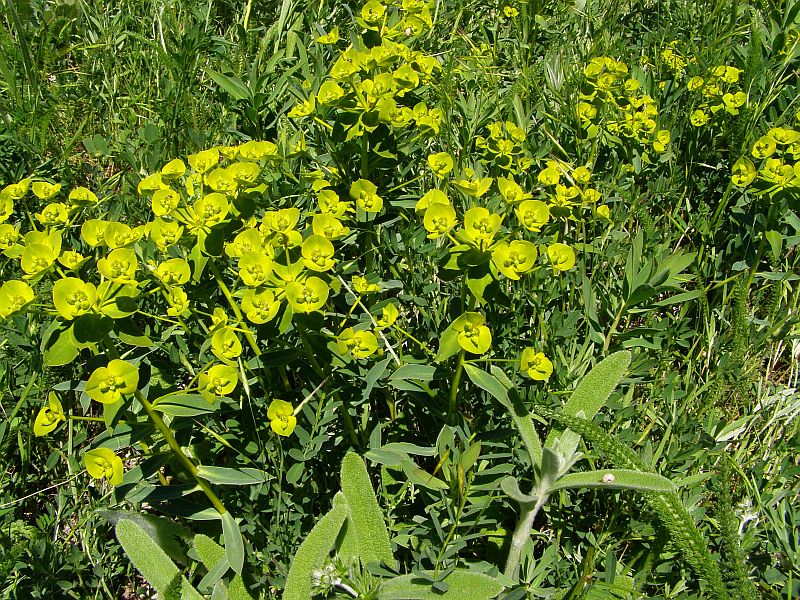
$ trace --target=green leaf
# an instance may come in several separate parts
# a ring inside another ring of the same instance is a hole
[[[168,554],[170,558],[188,566],[187,545],[193,540],[193,533],[188,528],[169,519],[149,514],[125,510],[99,509],[96,513],[113,525],[117,525],[122,519],[127,519],[136,523]]]
[[[348,515],[348,504],[343,494],[339,492],[334,496],[333,507],[316,524],[301,544],[293,559],[288,573],[283,595],[283,600],[308,600],[313,597],[312,588],[312,572],[324,564]]]
[[[227,558],[223,547],[218,544],[208,536],[201,534],[197,534],[194,538],[194,547],[202,562],[209,571],[222,560]],[[229,587],[229,596],[230,600],[252,600],[252,597],[248,591],[240,575],[235,575],[231,581]]]
[[[421,574],[409,574],[393,578],[384,582],[378,595],[378,600],[489,600],[495,598],[506,588],[499,580],[484,574],[470,572],[465,570],[455,570],[441,580],[436,581],[433,571],[425,571]],[[433,589],[433,581],[440,584],[444,583],[448,589],[442,593]]]
[[[153,406],[159,411],[171,416],[186,417],[191,417],[214,412],[219,408],[220,404],[217,402],[210,404],[202,395],[196,394],[171,394],[158,399],[153,402]]]
[[[341,479],[342,491],[346,499],[349,510],[349,519],[353,526],[358,548],[358,556],[364,564],[372,562],[383,562],[392,566],[394,562],[388,531],[385,524],[382,512],[376,498],[364,460],[357,454],[349,451],[343,460],[341,470]]]
[[[624,489],[642,492],[675,492],[675,485],[667,478],[657,474],[624,469],[611,469],[567,474],[549,488],[550,492],[559,490],[577,488],[591,488]]]
[[[48,329],[45,333],[42,345],[42,349],[44,353],[44,366],[49,367],[62,366],[70,363],[74,361],[80,353],[80,349],[72,334],[71,328],[62,328],[56,320]]]
[[[225,512],[221,516],[226,555],[231,567],[236,574],[241,574],[244,562],[244,541],[239,527],[234,518],[230,512]]]
[[[519,432],[525,446],[534,465],[541,464],[542,449],[541,442],[535,429],[531,415],[514,389],[509,396],[510,382],[500,368],[493,367],[493,375],[466,362],[464,367],[468,376],[473,383],[490,394],[507,408]]]
[[[593,368],[578,385],[561,411],[568,416],[581,416],[585,419],[590,420],[594,417],[613,391],[618,385],[627,370],[631,360],[631,353],[627,351],[619,351],[607,357]],[[560,435],[559,449],[562,455],[567,458],[573,455],[576,450],[581,436],[569,430],[565,430]],[[546,446],[552,446],[559,430],[553,429],[547,437]]]
[[[439,347],[438,352],[435,358],[435,362],[442,362],[459,352],[461,348],[458,342],[458,333],[453,328],[453,324],[451,323],[442,334],[439,339]]]
[[[230,468],[200,465],[198,468],[198,475],[212,483],[220,485],[249,485],[264,484],[268,480],[268,476],[263,470],[252,468]]]
[[[506,476],[501,482],[501,489],[511,498],[522,505],[531,505],[536,503],[536,496],[524,494],[519,488],[519,484],[516,478],[512,476]]]
[[[178,598],[188,600],[202,600],[202,596],[197,591],[180,573],[175,564],[154,540],[136,523],[129,519],[121,519],[117,524],[115,530],[118,539],[126,553],[137,569],[153,588],[166,598]]]
[[[250,98],[250,92],[248,88],[241,79],[223,74],[211,69],[206,69],[206,72],[213,81],[232,96],[235,100],[245,100]]]

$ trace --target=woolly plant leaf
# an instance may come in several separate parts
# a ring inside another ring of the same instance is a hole
[[[148,582],[165,598],[179,598],[187,600],[202,600],[202,596],[180,573],[176,565],[169,557],[141,526],[129,519],[121,519],[117,524],[115,530],[118,539],[126,553],[137,569]]]
[[[209,537],[202,534],[197,534],[194,539],[194,547],[204,566],[210,571],[226,556],[225,549]],[[229,585],[229,594],[230,600],[252,600],[252,596],[249,593],[240,575],[235,575]]]
[[[356,540],[358,555],[363,564],[382,561],[389,565],[394,565],[394,560],[388,532],[369,477],[364,460],[357,454],[349,452],[343,460],[341,470],[341,480],[342,490],[349,508],[349,524],[352,524]]]
[[[585,419],[590,420],[594,417],[613,391],[618,385],[627,370],[631,360],[631,353],[627,351],[619,351],[607,357],[593,368],[580,382],[562,409],[563,414],[574,416],[580,416]],[[560,453],[566,457],[570,457],[577,449],[580,439],[580,435],[570,430],[565,430],[560,435]],[[552,446],[555,439],[559,434],[554,428],[547,437],[546,446]]]
[[[550,487],[549,492],[566,489],[577,488],[591,488],[624,489],[642,492],[675,492],[675,485],[667,478],[657,474],[625,469],[609,469],[568,474],[562,477]]]
[[[283,600],[307,600],[312,597],[312,572],[324,564],[348,514],[348,507],[347,502],[343,494],[339,492],[334,496],[333,507],[317,523],[300,546],[291,563],[283,595]]]
[[[378,596],[378,600],[489,600],[497,597],[503,590],[505,586],[495,578],[482,574],[461,570],[455,570],[441,580],[436,582],[438,589],[433,589],[434,572],[423,572],[424,577],[417,574],[410,574],[396,577],[383,583]]]
[[[123,510],[101,509],[96,512],[114,526],[124,519],[131,520],[140,526],[172,560],[188,566],[190,561],[187,555],[187,545],[192,542],[193,535],[192,531],[186,527],[166,518],[140,512]]]

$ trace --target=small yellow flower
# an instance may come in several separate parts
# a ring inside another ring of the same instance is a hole
[[[269,404],[267,416],[270,421],[270,425],[273,431],[277,434],[285,437],[291,435],[296,426],[297,421],[293,412],[293,408],[291,404],[282,400],[276,399]]]
[[[448,204],[434,203],[429,206],[425,213],[423,221],[424,226],[428,233],[427,237],[430,239],[437,239],[447,234],[456,223],[456,213],[454,208]]]
[[[609,205],[602,205],[598,206],[596,212],[598,217],[606,221],[611,222],[611,213]]]
[[[394,303],[390,303],[382,308],[381,316],[376,318],[375,321],[376,329],[384,329],[392,326],[398,318],[399,314],[398,308]]]
[[[450,205],[450,201],[444,192],[437,189],[432,189],[425,193],[415,205],[415,212],[419,215],[424,214],[431,205],[438,204]]]
[[[188,162],[195,172],[201,174],[205,173],[215,166],[219,163],[220,155],[218,148],[212,148],[188,156]]]
[[[162,167],[161,174],[164,179],[173,180],[178,179],[184,175],[186,171],[186,164],[180,159],[176,158]]]
[[[492,340],[491,332],[485,324],[485,319],[484,315],[474,312],[466,312],[457,318],[452,325],[452,329],[457,332],[458,343],[462,349],[475,354],[482,354],[488,351],[491,346]]]
[[[113,451],[107,448],[101,447],[86,452],[83,456],[83,462],[89,475],[95,479],[99,479],[106,478],[112,486],[120,485],[123,481],[124,469],[122,461]]]
[[[31,287],[25,282],[18,280],[9,280],[4,282],[0,288],[0,319],[4,319],[12,315],[21,310],[34,299],[34,293]]]
[[[544,225],[550,220],[550,212],[547,204],[538,200],[526,200],[517,207],[516,212],[518,219],[523,226],[530,231],[535,232],[539,232]]]
[[[319,235],[331,240],[335,240],[347,236],[350,232],[350,228],[346,226],[337,218],[333,214],[323,213],[312,216],[312,230],[315,235]]]
[[[377,193],[377,187],[369,181],[364,179],[359,179],[351,185],[350,192],[350,196],[360,208],[367,212],[380,212],[383,206],[383,199]]]
[[[129,362],[115,358],[105,367],[99,367],[91,374],[86,384],[85,391],[90,398],[104,404],[115,403],[125,395],[133,394],[138,389],[139,375],[138,368]]]
[[[327,237],[316,235],[311,235],[303,242],[301,250],[305,266],[312,271],[323,272],[328,271],[333,268],[336,262],[333,257],[335,250],[333,245]]]
[[[87,283],[76,277],[66,277],[56,281],[52,289],[53,303],[60,316],[67,320],[72,320],[77,317],[94,311],[97,299],[96,287],[91,283]]]
[[[211,344],[212,353],[224,362],[232,361],[241,355],[243,348],[239,339],[234,330],[228,327],[224,327],[219,329],[212,335]]]
[[[330,291],[328,285],[322,280],[313,276],[308,278],[303,282],[292,281],[287,283],[285,291],[287,299],[293,311],[300,313],[308,313],[319,310],[326,302]]]
[[[37,220],[43,225],[50,226],[65,224],[68,219],[68,207],[63,203],[59,202],[55,202],[44,206],[40,212],[35,215]]]
[[[276,316],[280,308],[280,301],[276,300],[274,293],[270,290],[257,291],[253,289],[247,289],[243,292],[241,307],[247,319],[255,324],[262,324],[270,321]]]
[[[182,258],[173,258],[158,264],[155,270],[155,274],[161,281],[167,285],[183,285],[188,282],[191,276],[191,269],[187,261]]]
[[[710,119],[709,115],[701,109],[696,109],[690,117],[690,123],[696,127],[700,127],[708,123]]]
[[[514,240],[510,244],[504,243],[497,244],[492,251],[492,262],[499,271],[508,278],[514,280],[519,280],[521,276],[529,272],[534,266],[538,253],[536,245],[530,242],[523,240]]]
[[[17,242],[19,235],[18,228],[8,223],[0,224],[0,250],[5,250],[12,247]]]
[[[322,36],[317,37],[315,40],[318,44],[328,45],[337,43],[339,39],[339,34],[338,27],[333,27],[328,33]]]
[[[470,243],[482,251],[486,250],[491,244],[494,237],[499,230],[503,219],[501,215],[490,213],[485,207],[473,207],[466,212],[464,216],[464,225],[462,231],[463,237]]]
[[[516,206],[522,202],[531,198],[531,194],[524,191],[519,184],[515,182],[513,178],[499,177],[497,181],[499,191],[506,203],[512,206]]]
[[[198,379],[198,386],[201,393],[207,400],[212,403],[216,397],[228,396],[236,387],[238,380],[238,375],[236,369],[227,365],[214,365],[205,372],[200,375]]]
[[[454,164],[453,157],[447,152],[442,152],[428,156],[428,165],[436,176],[441,179],[443,178],[452,171]]]
[[[35,196],[43,200],[48,200],[56,195],[60,191],[62,187],[60,183],[53,184],[48,182],[40,181],[36,181],[31,185],[31,189]]]
[[[576,259],[575,254],[572,248],[566,244],[560,243],[554,243],[547,247],[547,254],[554,269],[561,271],[566,271],[572,268],[575,264]]]
[[[550,378],[553,371],[553,364],[542,352],[538,352],[533,348],[525,348],[522,353],[520,361],[520,369],[524,372],[532,379],[539,381],[544,381]]]
[[[353,290],[358,294],[366,294],[380,291],[380,285],[376,283],[369,283],[365,277],[361,276],[353,276],[351,282]]]
[[[747,187],[755,179],[756,173],[755,165],[746,157],[741,157],[736,161],[732,167],[732,174],[731,179],[734,185],[741,188]]]
[[[178,316],[183,316],[188,312],[189,306],[189,300],[188,295],[183,288],[167,286],[167,287],[164,293],[168,303],[167,315],[175,317]]]
[[[136,284],[135,275],[138,263],[138,260],[134,251],[129,248],[118,248],[109,253],[107,257],[97,260],[97,268],[101,275],[114,282],[120,284]]]
[[[239,276],[244,284],[249,287],[257,287],[263,285],[273,270],[273,261],[267,254],[262,251],[247,251],[241,258],[238,263]]]
[[[48,406],[41,408],[35,419],[33,430],[35,436],[45,436],[54,430],[61,421],[65,421],[66,419],[61,403],[56,393],[51,391],[48,396]]]
[[[517,8],[507,5],[503,6],[503,13],[506,18],[514,18],[518,16],[519,12]]]
[[[368,357],[376,352],[378,348],[378,343],[375,335],[372,331],[364,330],[355,331],[353,328],[347,328],[337,337],[337,343],[339,350],[342,354],[349,352],[353,357],[358,359]]]

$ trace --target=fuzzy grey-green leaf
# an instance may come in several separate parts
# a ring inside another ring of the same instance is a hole
[[[627,370],[631,360],[631,353],[627,351],[619,351],[607,357],[593,368],[580,382],[562,409],[563,414],[574,416],[580,415],[585,419],[590,420],[594,417],[613,391],[618,385]],[[560,450],[563,456],[568,457],[574,453],[580,441],[580,436],[576,433],[566,429],[560,436]],[[559,433],[555,430],[551,430],[545,445],[552,446],[555,438]]]
[[[300,546],[291,563],[283,595],[283,600],[307,600],[312,597],[312,574],[315,569],[322,565],[329,553],[348,515],[348,507],[347,502],[343,494],[339,492],[334,496],[333,507],[317,523]]]
[[[503,590],[505,586],[495,578],[483,574],[460,570],[455,570],[441,581],[447,585],[447,591],[443,593],[432,590],[431,580],[434,576],[433,572],[424,572],[425,578],[412,574],[396,577],[385,582],[381,588],[378,596],[378,600],[489,600],[497,597]]]
[[[346,499],[349,510],[349,521],[352,525],[357,543],[359,557],[364,564],[371,562],[384,562],[390,565],[395,564],[389,537],[381,509],[377,501],[363,458],[350,451],[343,460],[341,470],[341,479],[342,491]]]
[[[174,593],[176,589],[180,589],[180,597],[189,600],[202,600],[202,597],[180,573],[176,565],[149,535],[134,521],[127,519],[121,519],[117,524],[115,530],[118,539],[129,558],[145,579],[162,595],[166,597]]]
[[[550,491],[574,488],[592,488],[625,489],[643,492],[675,492],[675,486],[670,480],[658,474],[624,469],[610,469],[593,471],[566,474],[550,487]]]

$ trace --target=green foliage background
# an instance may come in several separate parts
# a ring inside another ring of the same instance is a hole
[[[631,349],[635,356],[627,377],[593,421],[657,472],[672,480],[725,571],[743,567],[760,598],[800,597],[798,381],[798,191],[783,205],[730,185],[731,165],[773,126],[797,127],[798,2],[531,0],[511,5],[519,15],[503,17],[503,3],[436,2],[434,26],[415,46],[440,58],[443,73],[428,92],[444,110],[441,147],[463,158],[493,120],[512,120],[526,129],[533,158],[594,162],[614,227],[596,227],[574,273],[487,311],[500,354],[520,345],[503,334],[517,331],[542,342],[556,368],[545,387],[518,377],[513,381],[526,405],[555,409],[596,362],[610,350]],[[171,159],[217,144],[276,138],[284,115],[327,70],[326,55],[312,40],[337,25],[344,36],[355,29],[356,8],[342,2],[23,1],[4,0],[0,33],[0,187],[32,174],[117,197],[108,214],[142,223],[150,215],[148,202],[134,192],[140,180]],[[531,461],[500,405],[473,380],[463,381],[462,422],[446,428],[446,411],[424,389],[448,386],[449,371],[420,369],[412,378],[398,416],[389,402],[367,411],[360,397],[354,417],[402,572],[469,565],[481,571],[504,560],[517,506],[498,487],[510,472],[529,473]],[[82,474],[76,451],[104,430],[102,424],[72,424],[61,438],[33,438],[33,418],[55,384],[84,375],[44,369],[34,329],[23,333],[2,323],[0,339],[0,584],[0,594],[8,598],[115,597],[148,589],[121,550],[101,509],[108,506],[111,494]],[[224,487],[225,500],[245,536],[246,582],[255,596],[280,598],[294,553],[340,489],[338,471],[348,445],[333,402],[305,407],[299,434],[283,442],[268,437],[267,399],[245,410],[226,412],[190,450],[199,461],[228,466],[256,465],[270,475],[261,485]],[[638,496],[591,490],[556,493],[543,509],[522,563],[519,586],[506,597],[583,598],[699,598],[699,584]],[[625,144],[598,146],[588,143],[576,113],[586,63],[605,54],[638,68],[659,100],[659,127],[671,131],[672,146],[649,166]],[[724,63],[738,67],[748,108],[698,129],[689,122],[700,102],[660,57],[673,40],[698,72]],[[386,253],[397,256],[415,246],[400,299],[416,306],[417,329],[441,333],[449,321],[448,308],[431,285],[438,250],[409,222]],[[377,362],[353,371],[354,388],[389,398],[393,393]],[[168,390],[184,349],[176,344],[171,357],[151,373],[153,385]],[[406,452],[425,473],[391,468],[387,448]],[[191,521],[192,531],[222,541],[218,522]],[[293,381],[303,380],[290,355],[275,351],[267,359],[294,369]],[[590,443],[580,447],[593,469],[608,464]],[[367,591],[378,572],[354,574]],[[556,423],[542,418],[536,425],[543,433]],[[482,464],[469,460],[478,441]],[[677,269],[675,255],[689,258]]]

